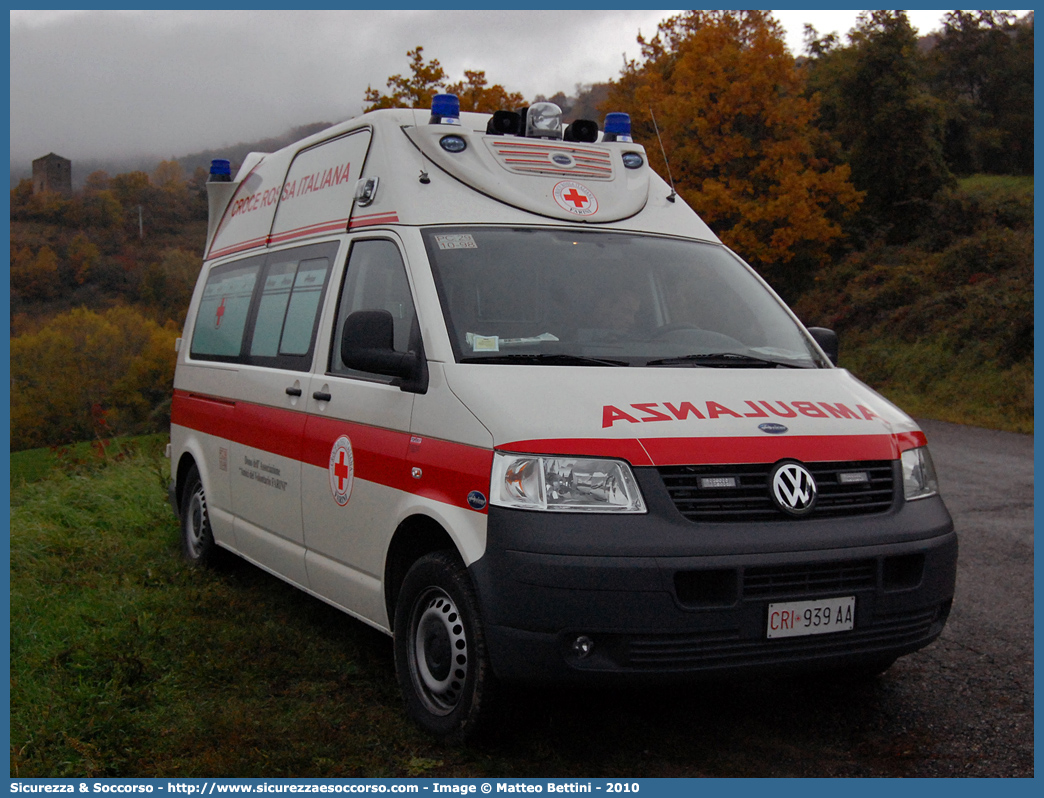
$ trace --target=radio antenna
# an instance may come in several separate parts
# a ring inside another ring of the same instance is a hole
[[[667,199],[670,202],[675,202],[676,193],[667,156],[664,148],[660,134],[651,105],[649,106],[650,114],[665,163],[671,188],[671,192]]]

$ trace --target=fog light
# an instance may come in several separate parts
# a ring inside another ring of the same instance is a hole
[[[584,635],[580,635],[574,642],[572,646],[573,651],[579,659],[583,659],[590,655],[594,646],[594,640]]]

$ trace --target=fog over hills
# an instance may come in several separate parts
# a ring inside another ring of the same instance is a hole
[[[281,136],[262,139],[251,142],[242,142],[226,147],[205,150],[180,156],[172,155],[168,157],[150,156],[72,160],[72,176],[74,189],[82,188],[88,176],[95,171],[106,171],[110,176],[135,171],[141,171],[151,174],[163,160],[177,160],[181,166],[186,177],[191,176],[198,167],[209,171],[211,159],[223,158],[231,161],[235,170],[249,152],[271,152],[331,126],[332,122],[317,122],[293,128]],[[11,189],[24,179],[32,179],[32,162],[23,164],[11,163]]]

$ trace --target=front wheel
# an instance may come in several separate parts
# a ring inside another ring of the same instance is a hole
[[[447,742],[463,742],[471,738],[488,715],[495,681],[488,660],[483,629],[473,586],[463,565],[454,553],[443,551],[425,555],[410,568],[403,582],[395,608],[394,645],[397,676],[409,716],[428,732]]]

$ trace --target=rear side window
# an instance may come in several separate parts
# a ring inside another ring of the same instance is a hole
[[[193,335],[191,353],[195,358],[226,358],[239,356],[245,327],[256,282],[264,259],[256,258],[241,264],[226,264],[211,271],[201,299]]]
[[[259,365],[303,371],[310,369],[321,307],[337,245],[325,244],[294,249],[216,267],[210,274],[201,299],[190,352],[194,358]]]

